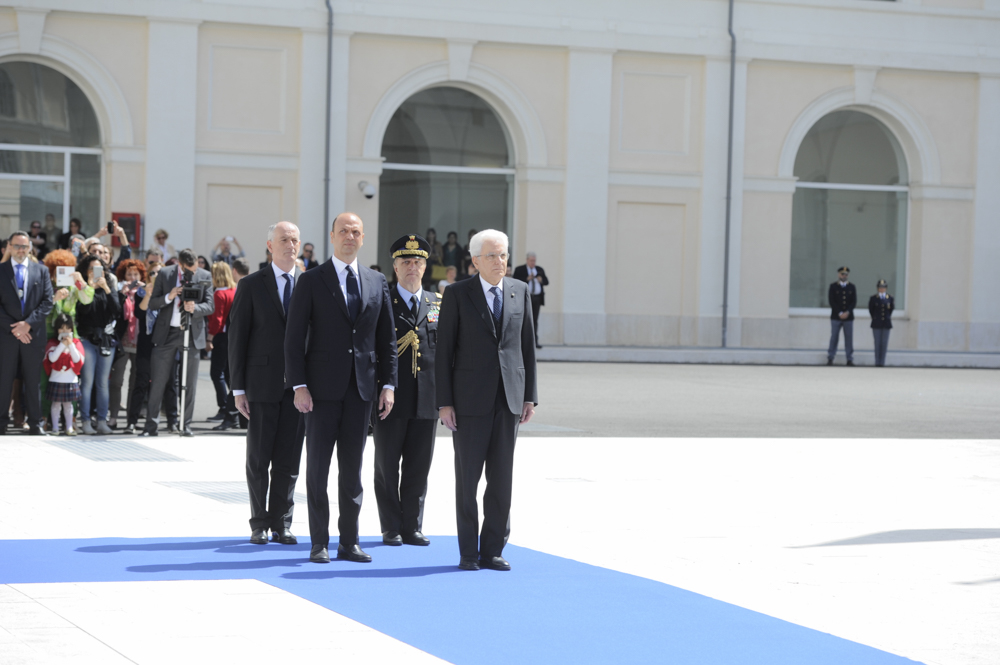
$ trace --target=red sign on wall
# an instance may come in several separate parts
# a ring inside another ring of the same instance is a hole
[[[116,222],[120,227],[124,229],[131,247],[137,248],[142,236],[142,222],[140,213],[112,213],[112,220]],[[117,236],[112,236],[111,242],[113,247],[120,247],[120,242]]]

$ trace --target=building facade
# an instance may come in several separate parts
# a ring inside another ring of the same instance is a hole
[[[327,10],[320,0],[27,0],[0,10],[0,143],[0,212],[0,233],[43,219],[60,234],[78,217],[89,234],[116,212],[142,214],[145,247],[158,227],[170,231],[170,244],[207,253],[223,236],[236,236],[253,262],[264,260],[263,232],[274,221],[292,219],[323,255],[326,135],[330,134],[330,214],[353,209],[367,222],[361,261],[388,266],[387,244],[401,233],[434,230],[440,243],[453,231],[463,245],[470,230],[496,226],[509,232],[515,265],[533,250],[551,279],[540,327],[543,344],[713,346],[721,344],[724,274],[728,274],[728,345],[758,348],[819,348],[829,335],[826,289],[839,265],[849,265],[863,304],[883,277],[898,300],[894,348],[1000,352],[1000,0],[736,0],[734,21],[737,48],[733,81],[732,178],[728,268],[725,260],[731,69],[727,3],[719,0],[476,3],[468,0],[334,2],[329,119],[327,126]],[[858,348],[872,344],[859,319]]]

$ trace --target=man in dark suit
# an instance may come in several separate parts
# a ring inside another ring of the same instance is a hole
[[[359,265],[356,254],[364,242],[363,222],[356,214],[345,212],[335,218],[330,238],[335,255],[317,269],[301,274],[293,292],[285,339],[285,363],[287,383],[295,389],[294,404],[306,417],[308,462],[306,479],[311,543],[310,561],[329,563],[329,502],[327,490],[332,454],[336,445],[338,461],[339,540],[337,558],[369,563],[372,558],[361,549],[358,540],[358,518],[363,497],[361,470],[371,409],[376,397],[376,370],[383,389],[378,397],[379,416],[383,418],[392,410],[397,373],[396,346],[391,302],[385,276]]]
[[[15,231],[8,240],[10,260],[0,264],[0,399],[3,405],[0,414],[0,434],[6,434],[9,417],[9,407],[13,384],[18,375],[22,379],[30,435],[42,437],[40,383],[46,343],[45,321],[53,306],[53,293],[50,275],[46,267],[31,260],[32,245],[30,236],[23,231]]]
[[[404,544],[426,546],[430,541],[422,533],[422,521],[427,482],[433,454],[438,414],[435,401],[434,364],[437,327],[440,305],[438,294],[422,290],[421,286],[431,248],[425,239],[415,234],[400,237],[390,248],[397,284],[390,289],[397,342],[398,372],[394,406],[388,417],[376,420],[374,426],[375,462],[374,486],[384,544],[396,546]]]
[[[538,318],[540,309],[545,303],[545,292],[544,287],[550,284],[543,268],[536,265],[537,260],[534,252],[529,252],[526,257],[526,264],[516,267],[513,273],[513,277],[528,284],[531,301],[533,323],[536,341],[536,348],[542,348],[538,341]]]
[[[197,267],[197,257],[193,250],[185,249],[178,252],[178,264],[164,267],[155,281],[148,306],[148,311],[157,310],[158,314],[151,334],[153,347],[150,362],[151,379],[147,410],[147,419],[142,436],[157,436],[158,421],[161,404],[168,382],[173,380],[177,363],[176,356],[183,345],[184,338],[182,324],[188,320],[191,332],[187,356],[186,389],[184,400],[184,421],[181,425],[181,436],[193,436],[190,426],[193,416],[200,352],[206,345],[206,319],[214,310],[214,291],[210,273]],[[183,301],[183,281],[198,286],[200,293],[197,301]]]
[[[302,260],[306,270],[310,270],[315,268],[319,265],[314,256],[314,245],[311,243],[305,243],[302,247],[302,253],[299,258]]]
[[[827,365],[832,365],[836,354],[839,340],[840,330],[844,331],[845,349],[848,366],[853,366],[853,333],[854,311],[857,304],[857,294],[855,285],[848,281],[850,270],[845,266],[838,269],[839,280],[829,285],[828,298],[831,309],[831,335],[829,344]]]
[[[298,226],[284,220],[268,229],[267,245],[273,256],[272,266],[240,279],[228,321],[229,360],[236,408],[248,419],[246,469],[251,508],[251,543],[267,544],[267,529],[271,530],[273,541],[296,545],[297,540],[290,530],[293,519],[294,493],[299,470],[304,433],[304,420],[294,405],[294,392],[285,380],[284,343],[287,318],[296,279],[295,261],[300,242]],[[269,469],[270,473],[270,499],[268,503]]]
[[[505,276],[509,245],[506,234],[490,229],[475,235],[470,242],[470,253],[480,276],[450,285],[444,292],[439,323],[436,356],[436,392],[441,422],[452,431],[455,451],[456,501],[461,569],[474,570],[485,567],[497,570],[511,570],[501,553],[508,539],[514,450],[519,424],[530,421],[537,401],[535,342],[527,284]],[[484,496],[484,521],[479,534],[477,491],[485,463],[487,483]]]

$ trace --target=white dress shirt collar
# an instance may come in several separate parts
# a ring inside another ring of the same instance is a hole
[[[489,290],[494,287],[480,275],[479,276],[480,282],[487,300],[492,308],[493,295]],[[496,286],[502,295],[503,291],[504,281],[502,277]]]
[[[11,257],[12,266],[15,266],[19,264],[27,268],[30,266],[30,256],[26,256],[24,260],[20,262],[18,262]]]
[[[332,256],[331,259],[337,271],[338,277],[344,276],[346,267],[350,265],[356,277],[359,277],[358,262],[356,257],[350,264],[345,263],[335,256]]]
[[[405,301],[408,305],[412,302],[412,297],[416,297],[419,304],[422,293],[422,289],[418,290],[416,293],[412,293],[403,287],[401,283],[397,283],[397,290],[401,297],[403,297]]]
[[[291,271],[286,273],[272,261],[270,264],[274,273],[277,282],[279,286],[279,288],[283,288],[284,284],[283,275],[287,274],[291,276],[294,282],[295,274],[295,268],[294,264]]]

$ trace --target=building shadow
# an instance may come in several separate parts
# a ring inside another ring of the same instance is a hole
[[[991,539],[1000,538],[1000,529],[980,528],[964,528],[960,529],[917,529],[888,531],[869,534],[853,538],[832,541],[816,544],[790,547],[790,549],[798,549],[820,547],[912,543]]]

